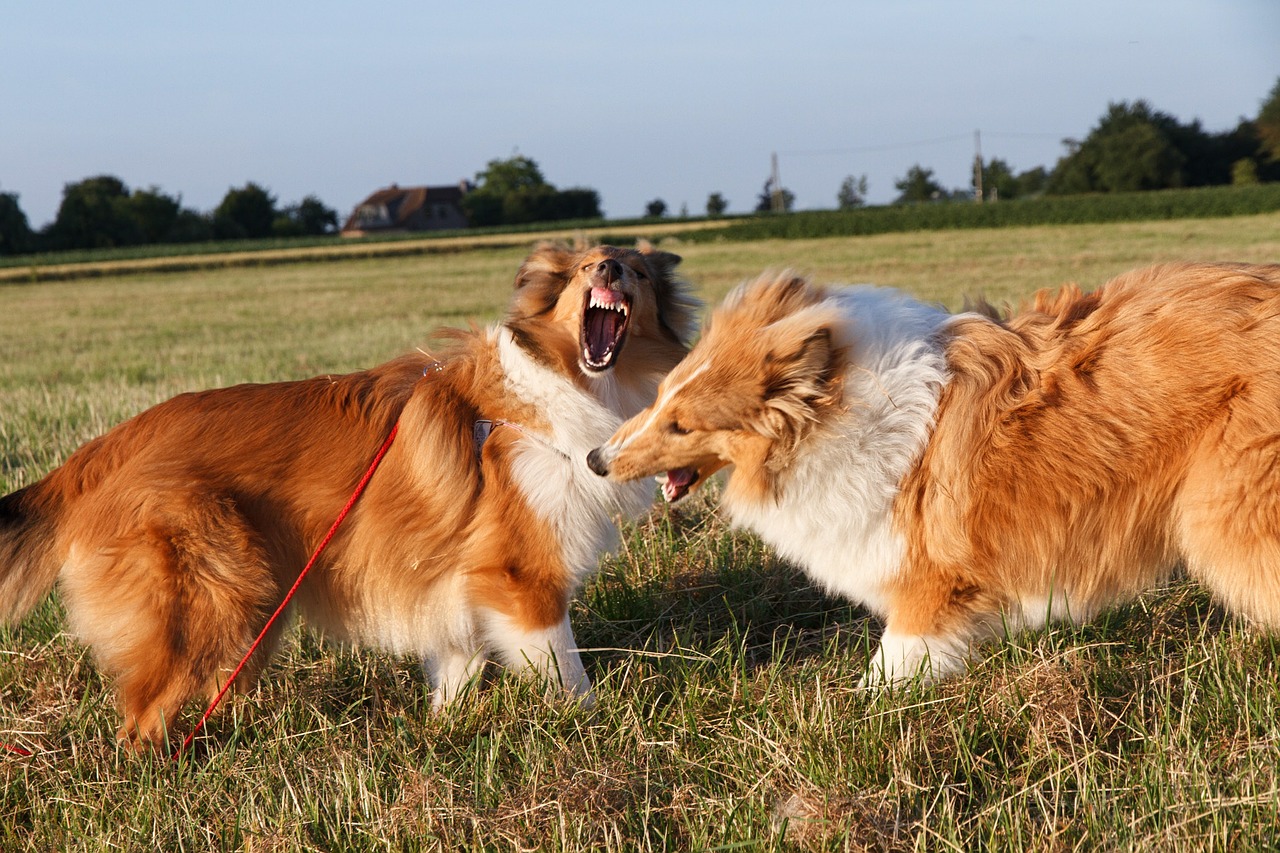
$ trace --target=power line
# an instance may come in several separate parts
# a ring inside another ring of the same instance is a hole
[[[835,149],[822,149],[802,151],[782,151],[777,153],[787,156],[820,156],[890,150],[913,147],[921,147],[958,141],[969,138],[967,133],[925,140],[893,144],[848,147]]]
[[[970,132],[945,136],[890,144],[883,144],[824,149],[796,150],[776,152],[782,156],[836,156],[850,154],[918,148],[967,140],[971,138]],[[1039,138],[1060,140],[1066,138],[1069,134],[1027,132],[999,132],[983,131],[990,138]]]

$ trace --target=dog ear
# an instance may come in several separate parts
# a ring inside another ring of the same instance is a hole
[[[636,243],[636,250],[644,260],[650,271],[654,289],[658,297],[659,323],[662,329],[669,338],[687,351],[698,324],[697,315],[702,303],[688,292],[687,285],[676,276],[675,269],[683,260],[679,255],[656,249],[648,240],[640,239]]]
[[[765,397],[770,400],[785,397],[795,398],[799,401],[808,401],[825,396],[834,372],[833,367],[835,352],[830,328],[823,326],[809,331],[802,337],[785,332],[765,356]]]
[[[652,271],[659,277],[665,279],[671,279],[675,269],[682,260],[681,256],[668,252],[656,249],[648,240],[641,239],[636,242],[636,250],[642,255]]]
[[[826,325],[797,324],[784,321],[776,326],[801,327],[775,329],[775,337],[765,357],[764,368],[765,380],[763,406],[758,424],[760,431],[777,439],[785,446],[792,446],[817,419],[819,410],[839,400],[841,349],[835,345],[830,327]]]
[[[535,248],[522,264],[517,273],[514,286],[517,291],[533,282],[548,277],[562,277],[572,265],[574,253],[562,245],[551,243],[542,243]]]

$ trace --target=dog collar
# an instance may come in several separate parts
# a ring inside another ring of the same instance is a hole
[[[496,427],[509,427],[552,450],[567,460],[572,459],[569,455],[542,437],[527,430],[522,426],[514,422],[498,419],[479,419],[474,422],[472,432],[473,445],[477,459],[479,459],[484,445]]]

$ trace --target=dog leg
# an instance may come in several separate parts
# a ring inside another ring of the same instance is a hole
[[[479,676],[487,660],[482,648],[468,649],[454,648],[444,653],[424,660],[423,664],[433,688],[433,711],[439,712],[459,698],[462,694]]]
[[[859,683],[859,687],[868,689],[906,682],[918,676],[924,684],[931,682],[963,670],[968,652],[968,644],[958,637],[930,637],[901,633],[889,628],[883,633],[879,647],[872,655],[868,670]]]
[[[208,494],[157,491],[143,508],[136,526],[105,541],[91,541],[73,548],[63,575],[63,591],[72,628],[93,649],[102,670],[115,678],[123,720],[118,737],[134,748],[161,745],[188,700],[215,691],[215,685],[242,657],[269,613],[278,588],[256,533],[231,500]],[[238,686],[248,686],[265,665],[278,628],[238,678]]]
[[[1274,631],[1280,630],[1280,465],[1270,419],[1233,417],[1236,428],[1222,437],[1210,435],[1200,453],[1202,457],[1190,469],[1177,506],[1179,543],[1189,574],[1206,585],[1229,609]]]
[[[510,669],[530,672],[547,683],[549,691],[565,693],[588,705],[595,703],[591,694],[591,684],[583,666],[567,615],[558,623],[543,629],[524,629],[502,614],[491,613],[488,620],[490,640],[502,663]]]

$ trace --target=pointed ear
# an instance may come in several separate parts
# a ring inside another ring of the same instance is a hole
[[[657,296],[659,324],[668,337],[686,351],[698,325],[697,315],[702,303],[689,292],[687,284],[676,275],[675,268],[683,261],[679,255],[656,249],[648,240],[640,239],[636,241],[636,250],[644,260],[651,274],[651,283]]]
[[[562,245],[551,243],[544,243],[537,246],[522,264],[517,273],[514,286],[518,290],[538,279],[548,276],[563,276],[572,264],[574,253]]]
[[[636,242],[636,250],[643,256],[653,272],[660,278],[668,279],[672,277],[675,269],[682,260],[680,256],[672,253],[656,249],[648,240],[641,239]]]

